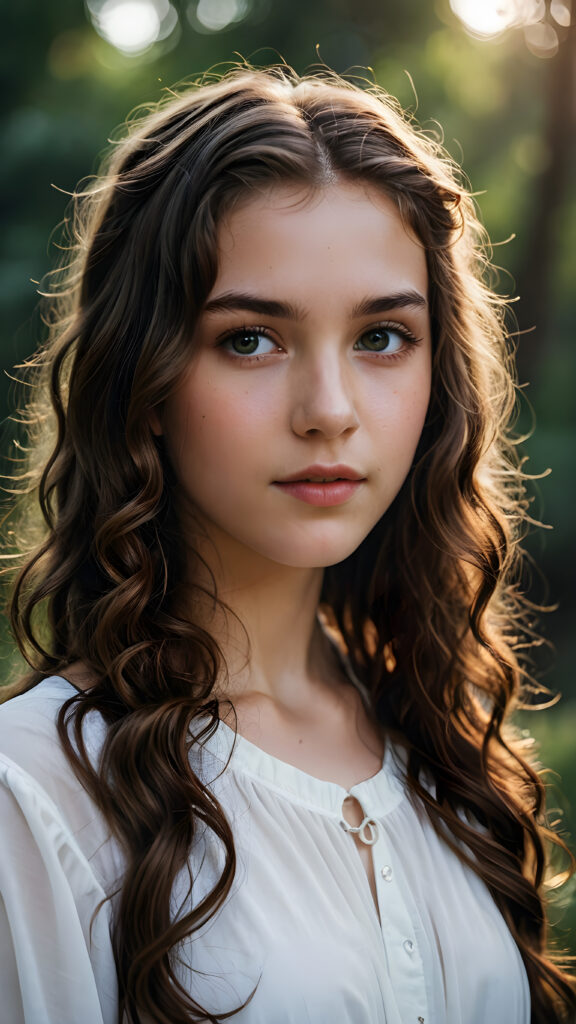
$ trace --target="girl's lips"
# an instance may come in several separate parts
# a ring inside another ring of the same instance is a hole
[[[298,480],[278,482],[273,485],[291,496],[311,505],[326,507],[339,505],[349,500],[363,484],[364,479],[337,479],[324,482],[318,482],[307,480]]]
[[[342,480],[349,481],[359,481],[365,479],[362,473],[344,464],[313,464],[308,467],[299,470],[292,474],[286,476],[275,483],[309,482],[318,483],[334,482]]]

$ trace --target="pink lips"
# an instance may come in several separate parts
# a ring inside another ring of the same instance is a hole
[[[342,504],[351,498],[361,486],[365,479],[361,474],[347,466],[341,465],[321,465],[317,464],[306,468],[279,481],[274,481],[274,485],[286,493],[308,504],[324,507],[335,506]]]

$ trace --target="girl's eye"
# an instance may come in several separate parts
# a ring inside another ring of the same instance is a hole
[[[228,335],[220,345],[234,356],[239,356],[266,355],[278,350],[279,346],[266,334],[259,329],[243,329],[234,332]]]
[[[370,329],[364,333],[354,345],[356,350],[393,355],[398,354],[405,348],[407,342],[416,342],[417,340],[412,334],[405,329],[394,328],[390,326],[383,326]]]

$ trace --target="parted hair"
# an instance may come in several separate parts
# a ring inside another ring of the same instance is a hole
[[[463,177],[433,136],[417,128],[382,89],[346,83],[330,72],[300,78],[286,68],[262,70],[241,67],[185,87],[132,119],[98,175],[74,197],[67,257],[46,297],[50,338],[30,365],[38,398],[27,418],[39,468],[27,498],[41,514],[42,532],[17,573],[11,599],[12,629],[32,671],[11,690],[11,696],[81,660],[95,683],[66,702],[59,715],[59,736],[71,763],[123,848],[127,866],[115,907],[113,936],[122,1011],[133,1024],[145,1016],[160,1024],[223,1020],[196,1003],[177,978],[177,946],[222,907],[236,872],[234,836],[220,803],[191,769],[190,746],[198,737],[199,719],[215,730],[220,710],[212,689],[227,667],[213,636],[181,611],[181,588],[206,587],[206,575],[183,579],[186,554],[175,505],[175,480],[161,439],[151,432],[149,412],[170,398],[191,360],[195,322],[216,279],[218,224],[233,205],[277,184],[294,183],[316,190],[333,181],[369,183],[390,198],[426,251],[433,341],[433,382],[427,418],[410,473],[393,504],[351,557],[325,571],[320,610],[338,634],[355,673],[368,689],[372,717],[407,750],[407,785],[441,836],[486,884],[518,944],[530,984],[533,1024],[573,1020],[576,998],[570,974],[549,947],[545,892],[549,848],[562,843],[545,826],[543,783],[506,722],[523,693],[525,676],[518,651],[526,642],[526,605],[519,586],[522,535],[528,505],[511,429],[515,400],[513,363],[504,325],[505,303],[491,290],[485,237]],[[175,920],[169,902],[176,875],[186,867],[198,828],[207,828],[224,850],[222,875],[212,891]],[[82,742],[82,722],[96,708],[108,725],[101,760],[93,766]]]

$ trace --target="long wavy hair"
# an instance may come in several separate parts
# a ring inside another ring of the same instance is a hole
[[[234,838],[222,807],[191,769],[189,754],[200,716],[215,730],[220,709],[212,691],[226,664],[211,634],[179,612],[178,593],[201,582],[183,578],[184,544],[175,510],[174,479],[161,440],[149,429],[149,411],[169,398],[189,364],[195,321],[217,277],[217,228],[224,214],[256,190],[288,182],[320,190],[328,181],[367,182],[391,199],[427,253],[433,340],[433,386],[428,416],[410,474],[392,506],[351,557],[326,570],[320,606],[347,651],[353,670],[369,689],[372,717],[407,747],[407,783],[444,839],[486,884],[518,944],[531,986],[532,1024],[551,1024],[572,1018],[576,1003],[571,977],[549,949],[544,891],[548,840],[562,845],[545,827],[543,783],[506,730],[506,716],[519,700],[525,677],[519,660],[525,609],[518,585],[519,543],[528,507],[509,425],[516,405],[512,361],[504,327],[504,305],[486,281],[486,242],[469,192],[438,142],[414,126],[390,97],[375,87],[357,87],[328,73],[300,78],[286,69],[259,71],[244,67],[186,88],[133,120],[109,156],[103,173],[75,197],[66,264],[47,299],[51,315],[50,339],[32,365],[51,409],[38,407],[28,419],[52,445],[33,490],[44,531],[15,578],[11,608],[12,629],[32,671],[11,691],[13,695],[79,659],[95,684],[67,701],[59,714],[59,733],[67,756],[125,851],[126,869],[115,915],[114,944],[122,1010],[133,1023],[146,1014],[159,1024],[219,1021],[182,988],[175,969],[178,944],[224,904],[235,872]],[[199,823],[208,827],[225,850],[224,869],[213,891],[177,921],[171,918],[170,897],[176,874],[185,868]],[[82,722],[93,708],[102,714],[108,726],[100,763],[93,767],[82,742]]]

